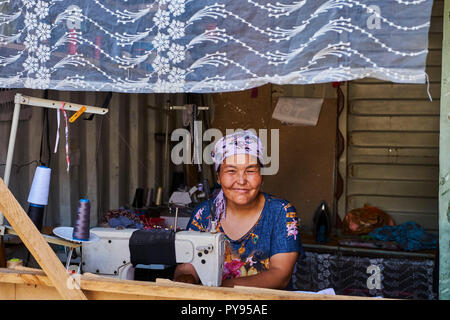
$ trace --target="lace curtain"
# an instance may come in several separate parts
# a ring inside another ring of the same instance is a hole
[[[310,84],[373,77],[394,82],[421,83],[425,81],[425,67],[432,0],[298,0],[294,1],[239,0],[115,0],[0,0],[0,88],[30,88],[87,91],[111,91],[137,93],[150,92],[214,92],[242,90],[268,83],[283,84]]]

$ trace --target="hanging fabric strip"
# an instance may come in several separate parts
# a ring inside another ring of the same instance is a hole
[[[429,77],[427,73],[425,73],[427,86],[427,93],[430,101],[433,101],[430,91],[430,84]]]
[[[58,109],[57,111],[57,125],[56,138],[54,150],[54,153],[56,153],[58,148],[59,142],[59,137],[60,137],[59,133],[60,129],[60,113]]]
[[[0,31],[0,87],[88,91],[110,91],[135,93],[184,92],[207,93],[245,90],[268,83],[281,84],[307,84],[354,80],[369,77],[399,83],[425,83],[425,67],[428,50],[428,37],[433,0],[244,0],[240,1],[218,0],[129,0],[125,1],[107,0],[52,1],[36,0],[1,0]]]
[[[62,111],[64,116],[65,122],[65,136],[66,140],[65,143],[65,147],[67,166],[67,172],[69,172],[70,165],[69,150],[69,134],[68,119],[66,111],[64,109],[65,102],[63,102],[61,108]]]

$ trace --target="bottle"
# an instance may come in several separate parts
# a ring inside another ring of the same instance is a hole
[[[330,215],[329,208],[326,201],[322,201],[318,207],[315,211],[313,218],[313,233],[316,243],[323,244],[329,242],[329,235],[331,231],[331,220]]]

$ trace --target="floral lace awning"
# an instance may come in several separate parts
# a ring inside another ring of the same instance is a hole
[[[310,84],[373,77],[394,82],[421,83],[425,81],[425,67],[432,0],[298,0],[294,1],[246,0],[204,0],[200,1],[186,0],[84,0],[74,1],[52,0],[0,0],[0,88],[33,88],[63,90],[135,92],[213,92],[242,90],[267,83],[284,84]]]

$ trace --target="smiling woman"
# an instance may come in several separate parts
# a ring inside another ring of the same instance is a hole
[[[187,230],[206,232],[214,228],[219,232],[224,233],[226,241],[226,250],[222,285],[231,287],[235,285],[284,289],[289,286],[292,273],[299,253],[303,251],[298,232],[298,222],[295,209],[288,201],[280,199],[266,193],[261,192],[262,178],[260,168],[264,162],[261,141],[252,131],[238,131],[219,140],[214,147],[213,157],[221,190],[213,201],[215,210],[211,211],[208,202],[201,203],[195,211],[188,225]],[[193,266],[189,264],[182,264],[177,267],[174,276],[175,281],[194,283],[198,283],[199,279]]]

